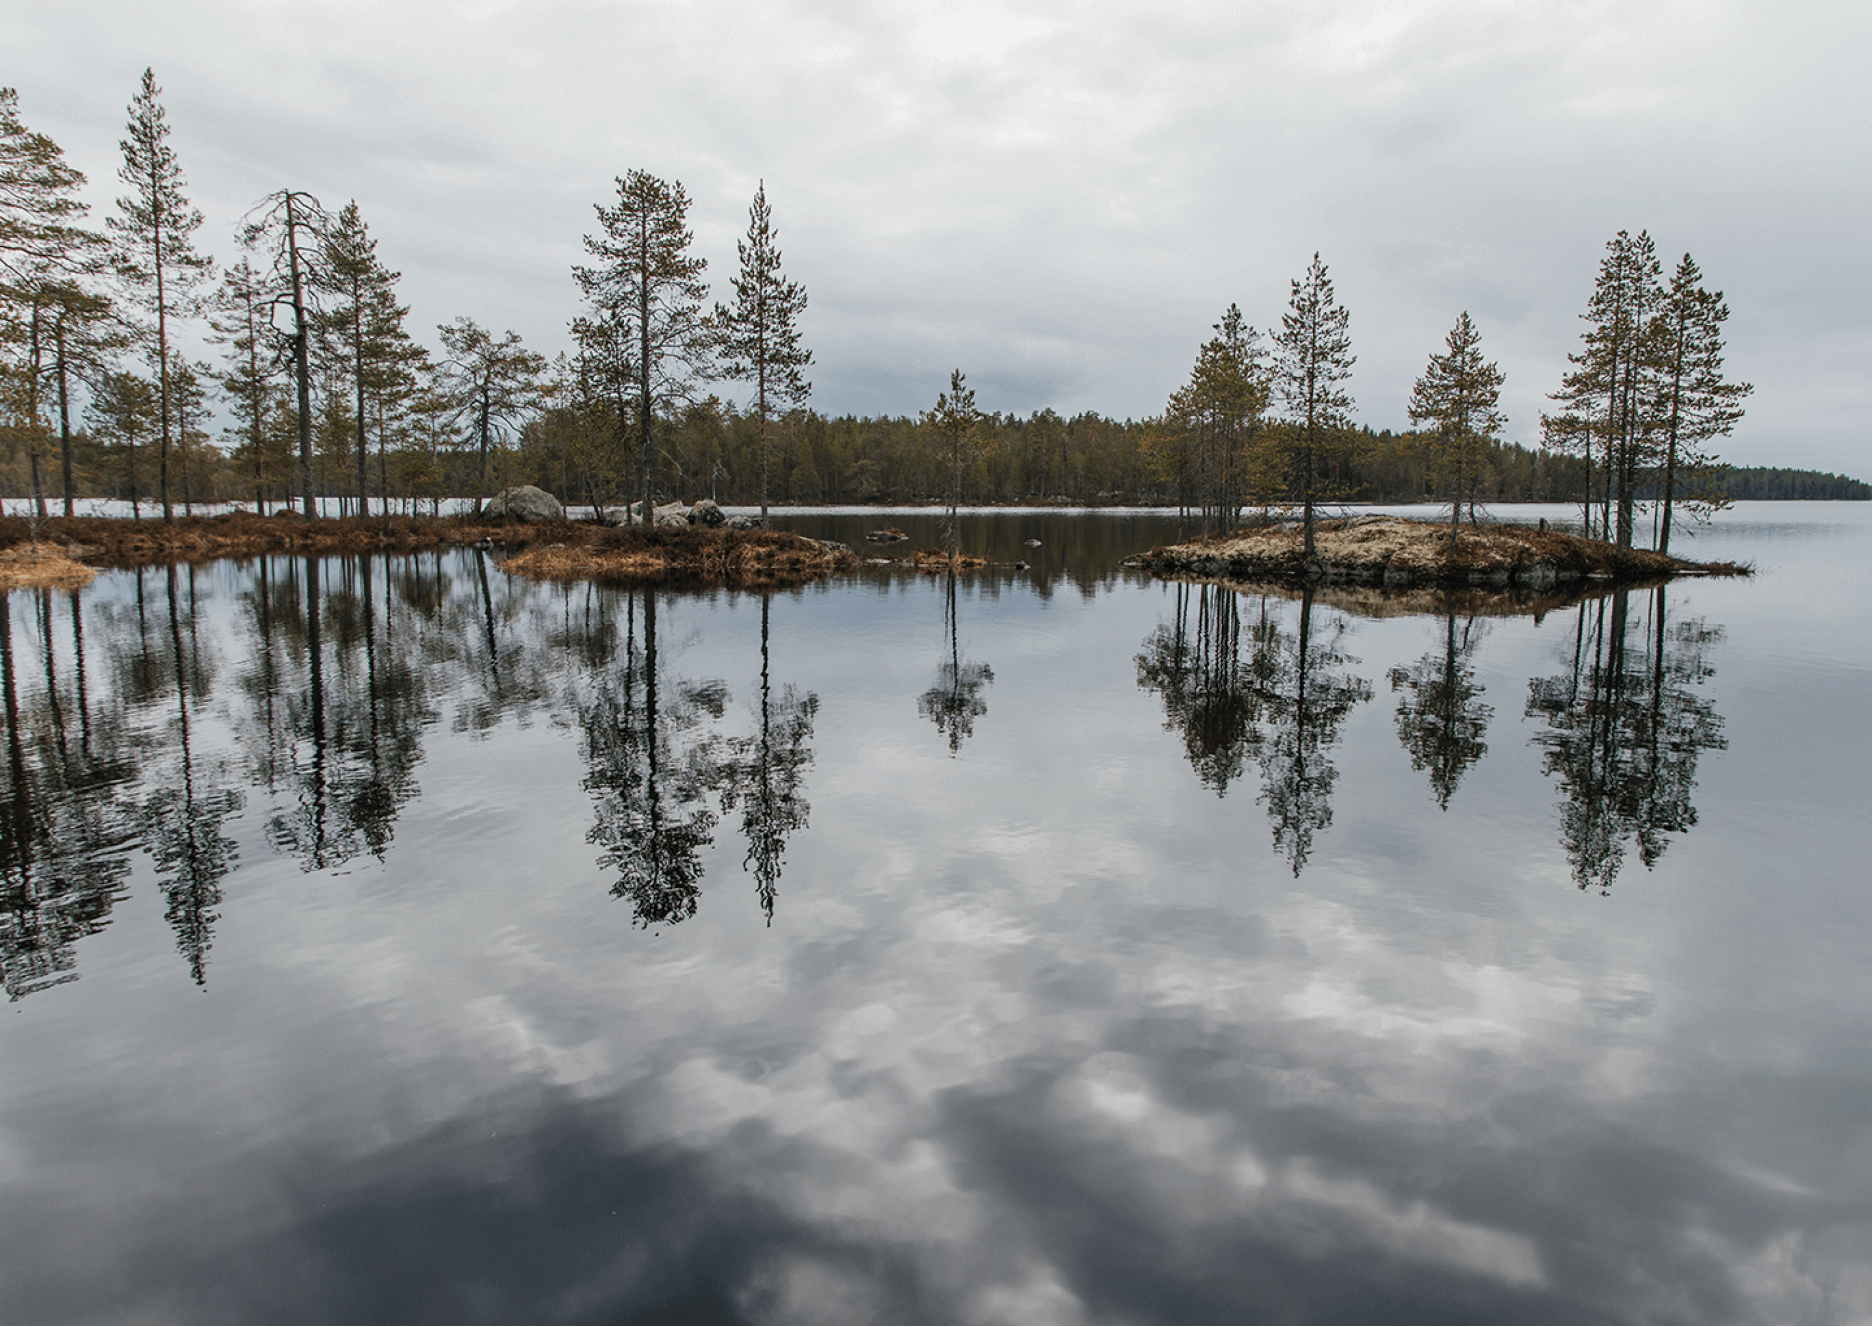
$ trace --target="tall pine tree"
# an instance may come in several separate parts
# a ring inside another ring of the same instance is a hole
[[[1754,390],[1750,384],[1724,381],[1722,328],[1730,313],[1721,292],[1706,291],[1698,266],[1687,252],[1677,267],[1649,332],[1653,374],[1652,409],[1658,418],[1661,458],[1659,481],[1660,518],[1657,551],[1668,553],[1674,507],[1687,489],[1693,513],[1728,504],[1708,481],[1718,461],[1706,446],[1715,438],[1728,435],[1743,416],[1742,400]]]
[[[160,417],[159,452],[159,493],[165,521],[173,518],[170,490],[170,454],[172,442],[171,364],[169,349],[170,320],[195,313],[194,289],[212,273],[212,259],[194,251],[192,235],[202,224],[202,215],[183,195],[185,183],[174,148],[168,142],[170,131],[151,69],[145,68],[139,92],[131,101],[119,177],[132,191],[116,201],[120,214],[107,220],[116,241],[115,260],[119,276],[134,299],[151,315],[152,358],[156,373]]]
[[[409,309],[397,303],[395,285],[401,274],[387,269],[377,257],[376,245],[354,199],[343,208],[324,235],[319,280],[329,299],[321,315],[337,367],[350,386],[353,397],[359,514],[369,515],[368,478],[367,400],[407,371],[412,345],[403,324]]]
[[[316,295],[319,284],[317,267],[323,236],[332,222],[317,198],[302,190],[282,189],[266,196],[250,210],[240,238],[245,247],[265,253],[270,261],[267,303],[269,329],[281,358],[290,364],[296,391],[295,421],[298,453],[298,484],[305,517],[317,515],[313,474],[311,389],[313,348],[318,329]],[[291,330],[279,333],[276,320],[283,310],[291,310]]]
[[[1484,362],[1478,331],[1465,310],[1447,337],[1445,354],[1431,356],[1425,372],[1415,383],[1408,412],[1413,424],[1431,424],[1432,471],[1451,495],[1450,555],[1455,556],[1460,510],[1468,494],[1474,523],[1474,488],[1490,443],[1507,422],[1497,406],[1504,375],[1494,362]]]
[[[1351,354],[1348,311],[1337,303],[1327,270],[1317,251],[1304,278],[1292,282],[1290,309],[1283,317],[1281,331],[1274,336],[1277,379],[1291,428],[1288,440],[1290,488],[1300,496],[1303,508],[1304,556],[1313,556],[1316,504],[1332,490],[1326,466],[1347,448],[1353,398],[1341,385],[1349,378],[1356,358]]]
[[[459,318],[452,324],[438,326],[447,356],[439,376],[458,416],[468,418],[479,448],[477,512],[486,498],[489,451],[521,417],[539,405],[540,380],[548,365],[543,356],[525,349],[518,334],[508,330],[498,341],[471,319]]]
[[[617,179],[616,206],[595,205],[602,233],[584,236],[584,247],[599,262],[594,266],[574,266],[574,277],[595,315],[588,321],[604,330],[604,340],[630,369],[641,464],[641,521],[653,522],[652,465],[656,409],[689,399],[694,383],[707,372],[713,334],[703,312],[705,260],[688,253],[694,236],[685,223],[689,200],[680,182],[667,183],[647,172],[634,170]]]
[[[736,297],[733,307],[717,304],[714,315],[724,373],[731,378],[754,381],[760,464],[760,504],[763,523],[768,518],[769,426],[770,404],[794,406],[805,402],[811,389],[800,372],[812,363],[811,353],[800,345],[797,322],[807,303],[805,288],[781,276],[781,259],[762,180],[751,206],[747,236],[737,242],[740,271],[733,281]]]

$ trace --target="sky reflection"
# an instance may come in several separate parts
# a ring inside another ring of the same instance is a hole
[[[11,1072],[0,1100],[0,1203],[9,1316],[59,1318],[1074,1320],[1082,1319],[1843,1320],[1867,1314],[1867,869],[1864,658],[1835,656],[1792,707],[1759,695],[1757,586],[1667,592],[1665,673],[1723,723],[1724,744],[1699,746],[1691,802],[1649,863],[1629,851],[1609,893],[1581,886],[1535,681],[1571,673],[1580,615],[1497,619],[1464,650],[1461,618],[1362,619],[1286,600],[1231,600],[1244,653],[1264,612],[1287,657],[1331,636],[1343,673],[1371,688],[1320,747],[1337,772],[1304,864],[1282,850],[1245,723],[1243,772],[1219,790],[1139,663],[1202,595],[1128,580],[1067,601],[912,578],[774,596],[657,597],[653,665],[644,596],[521,586],[461,558],[385,566],[214,567],[178,584],[117,578],[84,602],[94,760],[124,771],[73,800],[57,780],[55,728],[77,750],[74,655],[54,656],[67,722],[49,724],[37,622],[14,597],[12,651],[31,808],[89,807],[105,908],[62,942],[77,980],[20,994],[0,1024]],[[652,675],[658,688],[657,761],[715,821],[684,847],[693,913],[649,927],[602,826],[615,788],[648,795],[646,748],[595,784],[597,738],[639,741]],[[172,917],[175,869],[138,834],[140,807],[238,791],[214,822],[230,846],[199,974]],[[992,707],[955,749],[919,710],[935,655],[993,666]],[[1441,699],[1411,711],[1457,659],[1466,704],[1495,710],[1447,788],[1433,778]],[[1635,598],[1618,702],[1650,715],[1660,619]],[[326,824],[324,859],[271,828],[285,814]],[[1627,763],[1604,804],[1626,813],[1650,769]],[[747,797],[795,797],[768,830],[747,827]],[[1696,669],[1672,671],[1689,621],[1703,622]],[[763,740],[778,762],[769,794],[749,793]],[[1799,744],[1808,772],[1791,778],[1777,743]]]

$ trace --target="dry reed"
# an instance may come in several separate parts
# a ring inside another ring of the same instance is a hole
[[[0,550],[0,592],[22,589],[50,589],[77,590],[88,584],[97,574],[96,569],[74,559],[58,547],[42,543],[36,546],[29,544]]]

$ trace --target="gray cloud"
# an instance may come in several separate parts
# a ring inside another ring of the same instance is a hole
[[[1251,7],[483,4],[32,6],[8,0],[4,12],[23,113],[91,173],[98,204],[110,200],[123,107],[144,64],[154,65],[216,251],[253,198],[286,182],[361,204],[424,327],[465,313],[557,350],[577,302],[567,271],[614,176],[635,167],[684,180],[700,247],[723,282],[756,180],[766,178],[791,272],[808,285],[818,407],[833,412],[910,412],[927,405],[955,364],[969,370],[987,407],[1150,414],[1179,382],[1211,321],[1233,299],[1258,326],[1279,320],[1290,281],[1320,249],[1353,316],[1360,417],[1377,426],[1402,424],[1410,384],[1461,309],[1470,309],[1507,373],[1512,435],[1533,442],[1543,398],[1562,373],[1603,242],[1620,228],[1650,228],[1668,261],[1688,248],[1732,304],[1730,370],[1759,389],[1730,455],[1739,461],[1867,472],[1869,100],[1865,6],[1826,3],[1773,12],[1741,5],[1272,4]]]

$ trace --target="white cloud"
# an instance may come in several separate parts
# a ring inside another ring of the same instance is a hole
[[[1233,299],[1260,326],[1278,320],[1290,280],[1319,248],[1352,312],[1362,419],[1400,425],[1410,384],[1461,308],[1469,308],[1508,373],[1512,435],[1533,441],[1544,396],[1558,382],[1603,242],[1617,229],[1649,227],[1668,256],[1689,248],[1732,300],[1731,371],[1758,386],[1733,458],[1866,472],[1868,411],[1868,14],[1857,4],[1770,11],[1742,5],[1267,4],[1247,7],[534,4],[34,6],[0,3],[25,116],[62,142],[108,202],[123,107],[144,64],[154,65],[216,250],[251,200],[288,181],[336,200],[357,196],[424,327],[464,313],[554,350],[576,305],[567,269],[613,176],[635,167],[684,180],[700,247],[722,280],[756,180],[766,178],[790,268],[808,287],[818,406],[834,412],[911,412],[929,403],[952,365],[968,369],[989,408],[1150,413],[1177,383],[1210,322]]]

